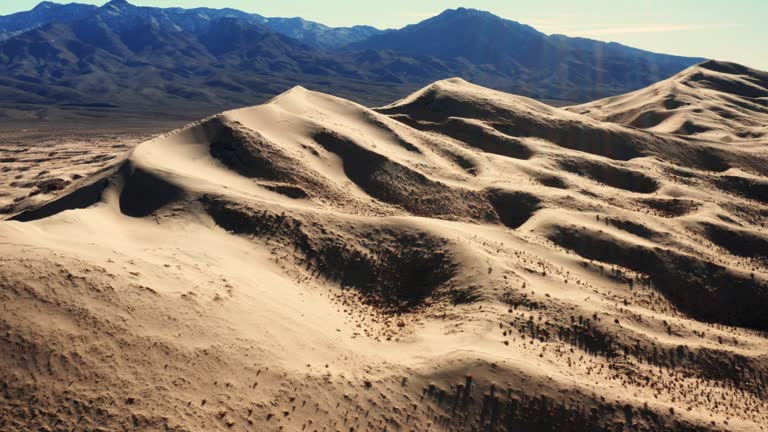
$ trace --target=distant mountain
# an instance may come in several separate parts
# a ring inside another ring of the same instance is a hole
[[[504,58],[516,58],[531,57],[538,49],[549,48],[541,42],[547,39],[543,34],[528,26],[512,21],[502,19],[488,12],[471,9],[461,8],[445,11],[439,15],[416,24],[407,26],[402,29],[371,37],[352,46],[357,49],[391,50],[413,55],[424,55],[445,58],[463,57],[475,64],[490,64]]]
[[[229,8],[220,9],[202,8],[187,9],[179,8],[159,8],[135,6],[124,0],[113,0],[103,7],[73,3],[64,5],[46,1],[39,4],[33,10],[0,17],[0,41],[29,30],[41,27],[47,24],[72,22],[86,17],[101,9],[100,16],[115,25],[130,25],[132,21],[123,19],[127,16],[134,18],[138,16],[161,18],[157,21],[158,25],[163,25],[194,32],[205,30],[206,23],[219,18],[237,18],[249,23],[262,24],[276,32],[301,41],[316,48],[333,49],[366,39],[383,31],[370,26],[332,27],[300,18],[270,18]]]
[[[142,112],[151,107],[153,115],[185,112],[194,117],[228,108],[258,103],[297,84],[332,93],[370,105],[380,105],[431,81],[456,76],[490,87],[540,99],[583,102],[634,90],[670,76],[701,60],[656,54],[619,45],[561,36],[547,36],[530,27],[473,9],[449,10],[429,20],[398,30],[381,31],[371,27],[332,28],[298,18],[269,18],[232,9],[138,7],[124,0],[113,0],[100,7],[43,3],[31,11],[1,18],[7,37],[0,45],[0,117],[53,118],[60,111],[85,106],[103,116],[126,110]]]
[[[135,6],[124,0],[112,0],[95,13],[110,24],[114,29],[121,30],[131,26],[138,20],[154,20],[158,26],[170,31],[177,31],[181,30],[196,33],[206,31],[212,21],[222,18],[234,18],[249,24],[257,24],[316,48],[332,49],[347,45],[384,32],[369,26],[360,26],[335,28],[300,18],[270,18],[229,8],[222,9],[200,8],[191,9],[144,7]]]
[[[106,104],[120,106],[151,105],[165,110],[184,102],[201,103],[212,107],[245,104],[283,90],[308,76],[355,79],[359,74],[328,54],[273,31],[247,16],[243,19],[237,12],[134,7],[123,0],[113,0],[79,21],[68,23],[51,23],[16,36],[0,44],[0,85],[4,86],[4,101],[20,104]]]
[[[365,26],[361,25],[350,27],[334,28],[300,18],[267,18],[264,25],[277,32],[301,41],[314,47],[326,49],[333,49],[348,45],[355,42],[361,41],[375,35],[384,33],[385,32],[370,26]]]
[[[75,3],[63,5],[45,1],[41,3],[30,11],[21,12],[6,16],[0,16],[0,40],[7,39],[28,30],[36,28],[52,22],[71,22],[82,18],[92,13],[98,7],[91,5],[75,4]]]
[[[501,18],[490,13],[472,9],[461,8],[448,10],[437,16],[399,30],[383,33],[349,45],[348,50],[388,50],[405,55],[434,57],[445,61],[468,62],[476,67],[471,78],[476,82],[535,97],[574,100],[591,100],[609,94],[623,93],[643,87],[663,79],[705,59],[673,56],[653,53],[617,44],[559,35],[548,36],[529,26]],[[509,82],[500,85],[500,80]]]

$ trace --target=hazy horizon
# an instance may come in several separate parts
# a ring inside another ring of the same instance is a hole
[[[400,28],[423,20],[438,14],[446,9],[465,7],[486,10],[504,18],[527,24],[547,34],[561,34],[618,43],[650,51],[684,56],[709,58],[740,63],[757,69],[768,70],[768,48],[762,41],[768,39],[768,31],[760,22],[763,17],[768,16],[768,2],[746,0],[702,6],[701,2],[689,0],[670,2],[652,0],[635,5],[599,0],[590,0],[576,4],[563,0],[533,1],[526,0],[512,4],[498,0],[476,0],[471,2],[448,0],[429,0],[415,3],[403,0],[395,0],[382,4],[363,4],[347,0],[337,0],[320,4],[306,0],[296,0],[255,5],[245,0],[233,0],[226,2],[207,0],[131,0],[132,4],[144,6],[193,8],[198,7],[224,8],[229,7],[270,17],[298,17],[336,27],[359,25],[369,25],[379,28]],[[4,15],[31,9],[40,2],[36,0],[11,0],[0,5],[0,14]],[[75,3],[104,4],[103,0],[80,0]]]

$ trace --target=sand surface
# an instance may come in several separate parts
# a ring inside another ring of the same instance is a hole
[[[60,123],[37,129],[14,129],[5,124],[0,125],[0,217],[38,206],[79,189],[84,182],[101,172],[121,163],[132,149],[137,145],[167,130],[174,129],[175,122],[159,122],[151,125],[129,127],[119,123],[109,128],[95,128],[91,126],[74,127]]]
[[[0,430],[293,431],[503,431],[767,430],[768,420],[768,149],[764,123],[766,85],[759,72],[711,62],[638,93],[564,110],[455,79],[437,82],[391,105],[372,110],[345,100],[297,87],[260,106],[223,113],[153,139],[127,152],[129,144],[82,146],[82,163],[67,163],[34,147],[36,163],[2,162],[5,217],[0,230]],[[29,196],[17,182],[50,177],[71,179],[82,176],[56,191]],[[708,104],[718,100],[738,104],[742,117],[718,116]],[[714,126],[694,134],[672,126],[678,116]],[[679,105],[657,102],[670,82],[686,97]],[[629,119],[661,112],[669,121],[645,127]],[[706,89],[689,79],[698,74],[717,74]],[[761,89],[747,95],[737,90],[742,84]]]

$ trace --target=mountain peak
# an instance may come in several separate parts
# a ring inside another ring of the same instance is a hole
[[[135,7],[135,6],[130,3],[126,0],[111,0],[103,6],[103,8],[122,9],[126,8]]]
[[[58,6],[58,4],[48,1],[43,1],[33,8],[32,10],[38,11],[41,10],[53,8],[53,7]]]
[[[455,9],[448,9],[441,13],[438,17],[480,17],[485,18],[502,19],[490,12],[485,11],[471,8],[460,7]]]
[[[448,9],[448,11],[453,11],[456,13],[472,15],[492,15],[490,12],[484,11],[477,9],[472,8],[458,7],[459,8],[452,9]]]
[[[470,38],[474,38],[479,34],[488,34],[505,27],[507,31],[512,30],[521,31],[524,33],[536,33],[543,37],[544,35],[531,27],[509,19],[503,18],[487,11],[470,8],[460,7],[453,9],[447,9],[438,15],[418,23],[407,26],[406,29],[411,30],[433,26],[445,26],[439,31],[451,33],[461,33]]]

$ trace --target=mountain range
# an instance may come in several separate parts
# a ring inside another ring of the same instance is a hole
[[[369,105],[381,104],[432,81],[457,76],[485,86],[560,104],[589,101],[635,90],[668,77],[704,59],[657,54],[620,45],[558,35],[549,36],[530,27],[483,11],[459,8],[398,30],[380,30],[366,26],[334,28],[299,18],[269,18],[232,9],[136,7],[124,0],[113,0],[102,6],[43,2],[32,10],[0,18],[0,115],[10,120],[55,118],[63,116],[98,117],[133,111],[155,115],[200,115],[260,102],[298,84],[344,97]]]
[[[220,9],[202,8],[189,9],[136,7],[123,0],[115,0],[103,6],[113,18],[112,23],[127,26],[143,19],[156,20],[172,30],[198,31],[208,22],[220,18],[227,17],[236,18],[252,24],[263,25],[277,32],[301,41],[316,48],[337,48],[383,32],[371,26],[357,26],[345,28],[334,28],[299,18],[270,18],[229,8]],[[0,17],[0,40],[4,40],[26,31],[41,27],[51,23],[62,23],[73,22],[97,13],[100,8],[89,4],[60,4],[44,1],[31,10]]]

